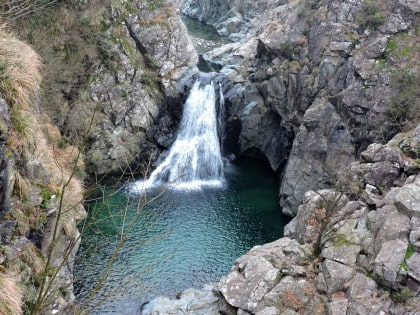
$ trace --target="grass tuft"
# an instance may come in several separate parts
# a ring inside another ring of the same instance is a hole
[[[18,315],[22,314],[21,301],[21,291],[17,283],[17,279],[7,274],[0,272],[0,314],[5,315]]]

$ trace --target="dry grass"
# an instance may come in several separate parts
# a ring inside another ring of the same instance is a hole
[[[13,277],[0,271],[0,314],[5,315],[18,315],[22,314],[21,302],[22,296],[20,288],[18,287],[17,280]]]
[[[30,109],[31,97],[38,92],[41,79],[41,75],[39,71],[41,64],[40,58],[31,47],[12,36],[6,30],[3,24],[0,28],[0,91],[7,102],[10,106],[28,110]]]
[[[41,252],[40,251],[34,244],[30,243],[28,243],[23,249],[23,250],[20,257],[22,261],[26,263],[31,269],[34,273],[38,274],[43,272],[45,268],[45,263],[42,257],[43,257]]]

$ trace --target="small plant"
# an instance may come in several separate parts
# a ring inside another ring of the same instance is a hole
[[[361,9],[356,17],[356,22],[361,26],[365,28],[369,28],[376,29],[385,23],[388,17],[386,11],[382,7],[381,1],[368,0],[364,0]]]
[[[415,253],[414,249],[410,243],[407,248],[407,249],[404,260],[400,265],[399,271],[404,270],[409,271],[409,268],[406,261]]]
[[[399,292],[390,293],[392,294],[390,296],[394,303],[398,303],[403,304],[407,303],[408,300],[413,297],[414,294],[413,293],[410,289],[406,288],[405,288]]]

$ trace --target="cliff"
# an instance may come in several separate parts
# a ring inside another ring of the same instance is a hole
[[[142,314],[177,314],[186,312],[193,314],[256,314],[260,315],[329,314],[335,315],[350,314],[417,314],[420,307],[419,291],[420,285],[419,221],[420,171],[418,156],[420,148],[420,125],[414,130],[403,134],[399,134],[386,145],[372,144],[361,154],[361,160],[350,164],[351,176],[345,187],[306,192],[295,217],[285,228],[285,237],[271,243],[255,247],[237,259],[231,271],[216,284],[206,286],[201,290],[189,289],[181,293],[176,300],[159,297],[142,306]],[[377,181],[388,181],[394,187],[390,189],[376,189]],[[347,196],[350,190],[357,190],[358,194],[351,201]]]
[[[339,1],[239,1],[215,3],[203,0],[184,2],[183,12],[211,24],[222,34],[227,35],[236,42],[221,47],[203,55],[209,66],[219,70],[219,78],[223,82],[227,111],[227,128],[239,128],[238,138],[228,140],[238,144],[226,150],[236,155],[257,151],[264,155],[274,170],[281,174],[280,203],[284,213],[293,216],[307,189],[327,188],[334,184],[341,170],[354,160],[372,142],[384,143],[399,131],[416,126],[419,119],[418,82],[419,5],[409,1],[354,1],[350,3]]]
[[[41,79],[39,70],[41,66],[40,58],[31,47],[19,40],[3,27],[0,30],[0,97],[1,177],[0,240],[0,313],[5,315],[28,313],[38,314],[53,310],[57,312],[74,300],[72,270],[75,257],[80,241],[80,235],[75,225],[86,216],[83,206],[84,189],[82,182],[84,165],[78,149],[73,146],[64,144],[60,132],[50,122],[49,118],[39,113],[39,98]]]

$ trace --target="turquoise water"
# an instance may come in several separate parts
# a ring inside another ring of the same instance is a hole
[[[94,314],[136,314],[142,303],[158,295],[173,297],[179,292],[190,287],[201,288],[204,284],[218,281],[221,276],[228,273],[236,258],[247,252],[253,246],[272,241],[282,236],[283,228],[288,219],[282,216],[278,204],[278,179],[268,168],[254,160],[247,160],[234,165],[225,166],[226,184],[220,188],[206,188],[196,191],[169,190],[148,195],[146,199],[157,198],[142,208],[144,196],[128,196],[124,187],[105,201],[91,202],[89,210],[91,216],[95,216],[94,224],[84,232],[79,258],[75,265],[75,290],[79,300],[85,299],[107,267],[107,262],[125,231],[129,231],[108,274],[107,278],[94,297],[94,303],[100,303],[99,307],[95,309]],[[130,228],[130,223],[134,218],[136,223]]]

